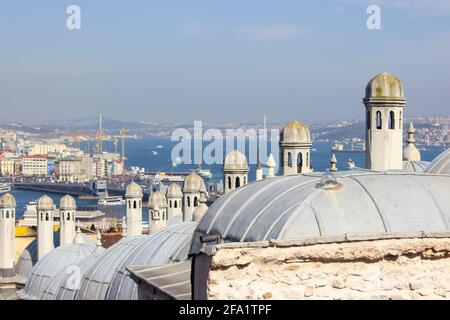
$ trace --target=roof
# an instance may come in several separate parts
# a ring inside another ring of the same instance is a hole
[[[138,285],[143,286],[146,290],[151,292],[157,296],[166,300],[190,300],[192,295],[191,290],[191,283],[190,279],[191,275],[191,260],[187,260],[183,262],[161,265],[137,266],[128,268],[132,278]]]
[[[76,300],[135,300],[138,298],[137,293],[137,286],[130,278],[129,273],[125,268],[135,265],[162,264],[186,260],[190,247],[194,230],[196,226],[195,222],[190,221],[168,226],[151,235],[141,235],[127,239],[121,241],[103,252],[98,260],[84,275],[82,280],[80,289],[76,296]]]
[[[45,289],[53,280],[56,275],[62,271],[73,273],[69,269],[72,265],[82,260],[93,252],[96,246],[89,243],[84,243],[82,244],[73,244],[61,246],[51,251],[39,260],[33,268],[30,276],[27,280],[21,299],[41,299]]]
[[[377,75],[371,79],[368,83],[366,87],[365,99],[393,99],[404,100],[404,90],[403,85],[399,79],[393,75],[386,72],[384,72]]]
[[[60,201],[60,209],[67,210],[72,210],[76,209],[76,204],[75,200],[72,196],[68,195],[66,195],[62,197]]]
[[[182,190],[180,186],[176,183],[172,183],[167,189],[166,192],[166,197],[169,198],[182,198],[183,196]]]
[[[337,187],[330,189],[315,186],[321,181],[321,174],[308,174],[277,177],[252,183],[227,194],[220,198],[210,207],[200,223],[195,233],[191,253],[197,254],[203,246],[199,238],[204,235],[219,235],[224,242],[245,242],[275,239],[301,239],[307,237],[324,237],[346,235],[386,234],[412,232],[444,232],[450,230],[450,203],[447,198],[450,188],[450,176],[439,176],[398,172],[368,172],[346,171],[336,175]]]
[[[403,170],[409,172],[413,172],[420,173],[425,172],[427,168],[430,164],[430,162],[424,161],[403,161]]]
[[[197,173],[193,172],[192,173],[185,177],[183,188],[184,193],[185,192],[199,192],[199,191],[204,183],[203,179]]]
[[[15,208],[16,206],[16,202],[15,197],[11,194],[9,193],[5,193],[7,194],[3,194],[0,198],[0,208]]]
[[[167,204],[165,196],[160,192],[158,191],[154,191],[156,192],[152,192],[150,196],[149,195],[148,206],[151,210],[152,209],[157,206],[160,208],[164,208],[167,207]]]
[[[449,148],[443,152],[437,157],[435,158],[429,166],[426,171],[427,173],[440,174],[450,174],[450,148]]]
[[[233,150],[226,154],[224,161],[224,165],[223,170],[226,171],[239,171],[248,172],[249,168],[247,159],[245,155],[241,152],[237,150]]]
[[[54,209],[53,202],[52,197],[51,199],[48,195],[44,195],[40,197],[37,204],[37,210],[52,210]]]
[[[141,186],[133,181],[127,185],[125,197],[128,198],[142,198],[143,196],[143,194]]]
[[[311,139],[309,130],[306,124],[302,122],[298,121],[291,121],[283,127],[280,133],[280,143],[302,143],[311,144]]]

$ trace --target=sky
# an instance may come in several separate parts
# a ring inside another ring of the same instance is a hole
[[[308,122],[318,122],[364,118],[362,99],[366,83],[375,75],[386,70],[403,80],[408,103],[405,112],[410,117],[425,115],[450,115],[450,0],[317,0],[313,1],[275,0],[110,0],[32,1],[0,1],[0,120],[39,121],[93,117],[100,112],[109,117],[129,121],[166,122],[190,122],[196,120],[211,122],[257,122],[267,115],[269,121],[281,122],[295,119]],[[69,30],[66,26],[68,5],[78,5],[81,10],[81,30]],[[381,30],[368,30],[366,22],[369,16],[366,10],[373,3],[381,8]]]

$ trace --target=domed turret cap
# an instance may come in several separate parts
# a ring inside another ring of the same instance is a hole
[[[49,196],[45,195],[41,197],[40,197],[37,204],[37,210],[52,210],[54,209],[53,200]]]
[[[248,171],[249,169],[248,162],[246,156],[241,152],[237,150],[232,150],[225,156],[224,163],[224,170],[241,170]]]
[[[66,195],[62,197],[60,201],[60,209],[67,210],[72,210],[76,209],[76,203],[75,199],[71,196],[70,195]]]
[[[370,80],[366,87],[365,99],[390,99],[397,100],[395,99],[403,100],[405,99],[404,94],[404,90],[402,82],[397,78],[391,74],[384,72],[377,75]]]
[[[186,192],[199,192],[199,191],[204,183],[203,179],[197,174],[193,172],[187,176],[186,177],[184,181],[183,191]]]
[[[182,190],[180,186],[176,183],[173,183],[167,188],[166,193],[167,198],[182,198],[183,196]]]
[[[16,202],[15,198],[12,194],[8,193],[6,193],[0,197],[0,208],[15,208],[16,206]]]
[[[311,144],[311,139],[309,130],[306,124],[298,121],[292,121],[285,125],[282,129],[280,133],[280,143],[304,143]]]
[[[133,181],[127,186],[126,191],[125,197],[128,198],[142,198],[143,196],[143,194],[141,186]]]
[[[150,195],[148,203],[148,207],[152,209],[159,207],[160,208],[165,208],[167,205],[166,199],[164,195],[160,192],[159,191],[155,191]]]

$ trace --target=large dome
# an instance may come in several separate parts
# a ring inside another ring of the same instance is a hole
[[[138,288],[134,281],[130,278],[129,273],[126,268],[130,266],[157,264],[163,264],[180,261],[187,259],[194,230],[197,224],[194,222],[189,221],[168,226],[151,235],[142,235],[123,240],[103,252],[100,257],[83,276],[80,289],[76,296],[77,300],[138,300]]]
[[[12,194],[8,193],[3,195],[0,197],[0,208],[15,208],[16,206],[16,202],[15,198]]]
[[[450,175],[450,148],[449,148],[432,161],[430,165],[427,169],[426,171],[427,173],[440,174],[445,174]]]
[[[184,192],[199,192],[202,187],[203,184],[204,186],[204,182],[203,180],[197,173],[193,172],[192,173],[185,177],[183,189]]]
[[[280,135],[280,143],[304,143],[309,144],[311,143],[311,139],[309,130],[306,124],[298,121],[292,121],[285,125],[282,129]]]
[[[223,169],[227,171],[247,171],[250,169],[249,168],[246,156],[241,152],[237,150],[232,150],[225,156],[224,163],[224,167]]]
[[[377,75],[370,80],[366,87],[365,99],[404,99],[404,91],[402,82],[397,78],[391,74],[384,72]]]
[[[411,233],[449,232],[450,206],[448,199],[448,191],[450,187],[450,176],[442,176],[397,172],[378,173],[367,171],[351,171],[325,175],[321,173],[278,177],[251,183],[221,197],[212,204],[199,224],[195,234],[191,253],[196,254],[204,247],[199,237],[206,235],[218,235],[224,243],[235,242],[267,241],[273,239],[296,240],[308,238],[343,236],[376,236]],[[333,187],[327,188],[327,180]],[[336,178],[337,182],[331,179],[328,175]]]
[[[92,254],[96,247],[95,244],[89,243],[85,243],[81,244],[73,244],[61,246],[51,251],[39,260],[33,268],[30,277],[27,279],[23,294],[20,298],[24,299],[41,299],[45,289],[52,281],[53,277],[63,270],[70,272],[68,268]]]
[[[164,195],[160,192],[159,191],[155,191],[150,195],[148,203],[149,208],[153,208],[157,206],[156,205],[161,209],[161,208],[165,208],[167,205],[166,199]]]
[[[182,198],[183,196],[182,190],[180,186],[176,183],[173,183],[167,188],[166,193],[166,197],[169,198]]]
[[[142,198],[143,196],[143,194],[141,186],[133,181],[127,186],[126,191],[125,197],[128,198]]]
[[[60,209],[68,210],[72,210],[76,209],[76,203],[75,199],[71,196],[70,195],[66,195],[62,197],[60,201]]]

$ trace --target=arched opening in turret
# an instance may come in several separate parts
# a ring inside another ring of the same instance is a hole
[[[247,178],[248,177],[244,176],[244,185],[248,184],[247,183]]]
[[[128,200],[128,208],[131,209],[131,200]]]
[[[70,221],[70,212],[68,212],[67,215],[67,220]]]
[[[308,167],[309,167],[309,160],[310,162],[309,156],[309,152],[307,152],[306,155],[306,162],[305,166]]]
[[[231,189],[232,187],[232,183],[230,175],[228,178],[228,189]]]
[[[370,109],[368,112],[367,110],[366,117],[366,125],[368,130],[372,129],[371,128],[371,114]]]
[[[194,207],[197,207],[198,205],[198,199],[195,195],[194,200]]]
[[[389,129],[391,129],[391,130],[395,129],[395,116],[394,111],[390,111],[389,120]]]
[[[287,158],[288,157],[287,161],[287,165],[290,167],[291,167],[293,166],[292,161],[292,156],[291,152],[288,152]]]
[[[133,208],[136,209],[137,209],[137,202],[135,199],[133,202]]]
[[[169,200],[169,208],[172,208],[172,200]]]
[[[188,195],[187,197],[187,206],[190,207],[191,205],[190,197]]]
[[[302,172],[303,162],[303,156],[301,152],[299,152],[297,158],[297,173],[301,173]]]
[[[380,111],[377,111],[376,114],[376,128],[378,129],[382,129],[382,116]]]
[[[40,220],[43,221],[43,213],[41,213],[40,216]]]
[[[49,221],[49,215],[47,212],[46,215],[45,220],[48,221]]]
[[[178,203],[177,205],[178,201],[174,201],[174,208],[177,208],[178,207]]]
[[[6,211],[6,218],[9,218],[9,211]]]
[[[399,115],[399,124],[398,125],[400,126],[398,126],[400,130],[402,127],[402,113],[400,110]]]
[[[239,188],[241,184],[240,179],[239,177],[236,177],[235,184],[235,188]]]

